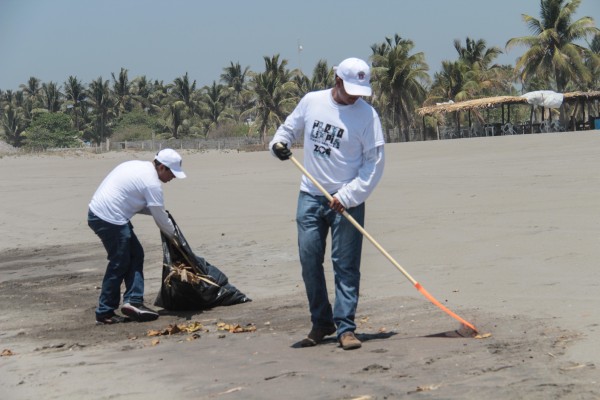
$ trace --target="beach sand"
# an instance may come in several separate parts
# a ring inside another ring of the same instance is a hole
[[[113,152],[104,154],[4,155],[0,160],[0,235],[0,385],[3,399],[160,399],[182,397],[193,399],[559,399],[600,399],[600,348],[597,344],[600,320],[600,156],[600,131],[589,131],[393,144],[387,145],[385,175],[367,204],[366,230],[428,291],[451,310],[475,325],[483,338],[462,337],[456,333],[461,324],[427,300],[369,241],[364,241],[361,295],[356,321],[363,348],[344,352],[333,338],[311,349],[294,346],[309,332],[310,322],[296,249],[295,212],[300,173],[291,162],[281,162],[265,152],[182,152],[187,179],[170,181],[165,187],[165,202],[194,251],[226,273],[231,283],[254,300],[250,303],[189,313],[161,311],[161,318],[152,322],[94,326],[94,312],[106,263],[104,248],[86,224],[87,203],[103,178],[116,164],[129,159],[152,159],[152,152]],[[141,215],[131,220],[145,249],[146,303],[152,305],[161,284],[162,251],[158,229],[150,217]],[[148,337],[149,330],[164,330],[171,324],[189,324],[202,323],[201,331]],[[220,330],[219,323],[239,325],[249,331],[238,333]],[[327,275],[332,289],[331,262],[326,260]]]

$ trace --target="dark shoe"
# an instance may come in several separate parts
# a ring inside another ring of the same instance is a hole
[[[362,345],[361,340],[357,339],[354,333],[350,331],[346,332],[345,332],[340,336],[339,341],[341,346],[344,350],[348,350],[360,348]]]
[[[112,325],[112,324],[128,322],[131,321],[127,318],[121,316],[115,315],[111,315],[113,316],[96,317],[96,325]]]
[[[301,347],[311,347],[316,345],[322,342],[325,337],[333,334],[337,331],[335,326],[325,327],[321,327],[313,326],[307,337],[299,343]]]
[[[135,321],[140,322],[146,322],[155,320],[160,316],[157,312],[148,308],[142,304],[136,304],[126,303],[121,307],[121,312]]]

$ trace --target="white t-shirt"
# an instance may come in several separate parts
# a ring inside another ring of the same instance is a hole
[[[137,213],[149,213],[156,206],[162,213],[151,212],[157,224],[169,236],[173,236],[174,228],[164,210],[163,193],[161,183],[153,163],[148,161],[134,160],[122,163],[112,170],[102,182],[96,191],[89,205],[89,209],[98,217],[107,222],[117,225],[125,225]],[[160,215],[158,220],[156,214]]]
[[[378,114],[367,102],[360,98],[353,105],[340,105],[333,100],[331,89],[307,93],[286,120],[278,129],[270,145],[279,142],[287,143],[290,148],[292,143],[304,135],[304,167],[324,188],[329,194],[335,194],[346,208],[362,204],[373,190],[381,177],[384,163],[383,156],[384,138]],[[323,194],[303,175],[300,190],[316,195]]]

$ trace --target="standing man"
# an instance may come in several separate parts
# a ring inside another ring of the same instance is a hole
[[[108,264],[104,277],[98,306],[96,310],[96,324],[113,324],[127,320],[114,314],[120,303],[120,289],[122,282],[126,283],[121,312],[135,321],[152,321],[159,317],[157,312],[146,307],[143,302],[144,288],[144,278],[143,273],[144,251],[134,231],[130,220],[136,213],[151,214],[161,231],[171,239],[175,234],[175,229],[164,208],[163,193],[161,182],[166,183],[175,178],[186,178],[181,168],[183,158],[173,149],[164,149],[157,153],[153,162],[137,160],[124,162],[112,170],[97,189],[89,205],[88,218],[88,225],[100,238],[107,252]]]
[[[354,333],[356,328],[355,317],[359,294],[362,235],[342,214],[346,210],[359,224],[364,225],[365,201],[372,192],[382,176],[384,164],[384,139],[378,113],[360,96],[369,96],[373,93],[370,84],[370,68],[362,59],[348,58],[335,67],[335,84],[333,88],[306,94],[278,130],[270,144],[273,154],[282,160],[287,160],[292,154],[289,149],[295,140],[304,138],[304,168],[334,197],[330,203],[306,176],[302,177],[297,208],[298,245],[303,279],[305,284],[311,316],[312,328],[307,338],[300,342],[300,346],[313,346],[321,342],[327,336],[337,332],[337,339],[344,350],[360,348],[361,343]],[[335,301],[333,309],[329,301],[323,265],[326,248],[326,239],[330,229],[332,236],[331,256],[333,265],[335,288]]]

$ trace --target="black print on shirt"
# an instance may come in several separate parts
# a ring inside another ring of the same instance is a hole
[[[314,153],[320,156],[325,156],[330,157],[331,150],[329,147],[325,147],[317,144],[315,144],[313,149]]]
[[[331,148],[339,149],[342,138],[344,134],[344,129],[336,127],[330,124],[326,124],[321,121],[315,120],[311,132],[310,137],[311,141],[315,142],[313,152],[317,155],[323,157],[329,157],[331,152]]]

